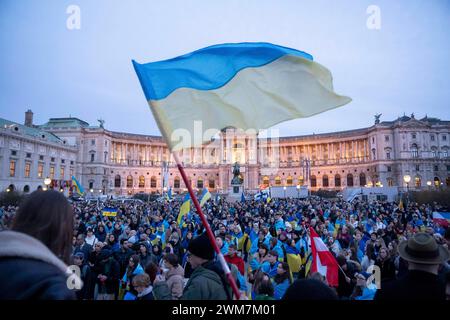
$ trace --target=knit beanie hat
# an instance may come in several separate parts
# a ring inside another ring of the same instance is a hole
[[[213,247],[206,233],[204,233],[199,236],[195,238],[194,238],[189,242],[188,249],[189,252],[198,257],[201,258],[208,260],[213,260],[215,252]]]

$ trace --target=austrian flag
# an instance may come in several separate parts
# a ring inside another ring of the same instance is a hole
[[[312,227],[310,227],[311,247],[313,260],[311,266],[310,273],[317,272],[325,276],[329,285],[336,287],[338,286],[338,264],[335,258],[321,239]]]

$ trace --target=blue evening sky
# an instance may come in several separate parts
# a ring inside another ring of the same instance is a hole
[[[35,123],[43,124],[51,117],[76,116],[96,126],[99,118],[106,120],[105,127],[109,130],[160,135],[131,64],[131,58],[143,63],[170,58],[213,44],[229,42],[264,41],[295,48],[312,54],[315,60],[328,68],[333,74],[335,91],[354,99],[349,105],[309,118],[293,120],[276,126],[282,136],[326,132],[372,126],[374,113],[383,113],[381,120],[391,120],[401,115],[414,112],[417,117],[430,116],[450,120],[450,37],[450,2],[446,0],[411,0],[407,1],[377,0],[328,0],[247,0],[158,0],[94,0],[0,0],[0,117],[22,123],[26,109],[31,108],[35,114]],[[69,30],[66,26],[67,15],[66,10],[69,5],[78,5],[81,10],[81,29]],[[366,11],[369,5],[377,5],[381,11],[381,30],[371,30],[365,25],[369,15]]]

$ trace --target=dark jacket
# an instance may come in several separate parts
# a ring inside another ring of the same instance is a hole
[[[75,299],[75,292],[68,289],[66,273],[67,266],[60,260],[42,243],[34,238],[22,233],[10,231],[0,232],[0,282],[1,286],[0,295],[0,300],[32,299],[33,300],[71,300]]]
[[[87,259],[90,255],[93,250],[93,247],[85,242],[82,246],[76,246],[73,253],[74,254],[78,252],[80,252],[84,254],[85,259]]]
[[[394,281],[383,283],[380,290],[378,290],[375,296],[375,300],[445,300],[446,297],[445,292],[445,284],[439,280],[437,275],[422,271],[411,270],[402,278]]]
[[[225,279],[223,275],[223,272],[218,264],[210,261],[194,269],[184,289],[181,299],[184,300],[227,300],[231,295],[230,287],[227,284],[225,288]],[[228,293],[225,291],[227,287]]]
[[[119,283],[120,274],[119,265],[117,261],[111,256],[106,262],[100,262],[100,274],[104,275],[107,277],[106,281],[102,282],[97,278],[98,289],[98,293],[115,294],[118,289]]]

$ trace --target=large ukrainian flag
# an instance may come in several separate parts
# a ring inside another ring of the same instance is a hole
[[[172,135],[176,129],[186,129],[193,137],[195,120],[202,120],[202,138],[192,141],[195,147],[210,140],[217,132],[209,129],[221,130],[230,127],[260,130],[290,119],[306,117],[349,103],[351,99],[334,93],[331,73],[324,67],[314,61],[311,55],[301,51],[268,43],[230,43],[210,46],[172,59],[144,64],[139,64],[133,60],[133,64],[148,102],[160,129],[172,151],[176,151],[184,147],[180,142],[178,133]]]
[[[190,211],[190,198],[189,193],[187,193],[180,208],[179,214],[177,218],[177,222],[180,226],[184,216],[186,216]]]

